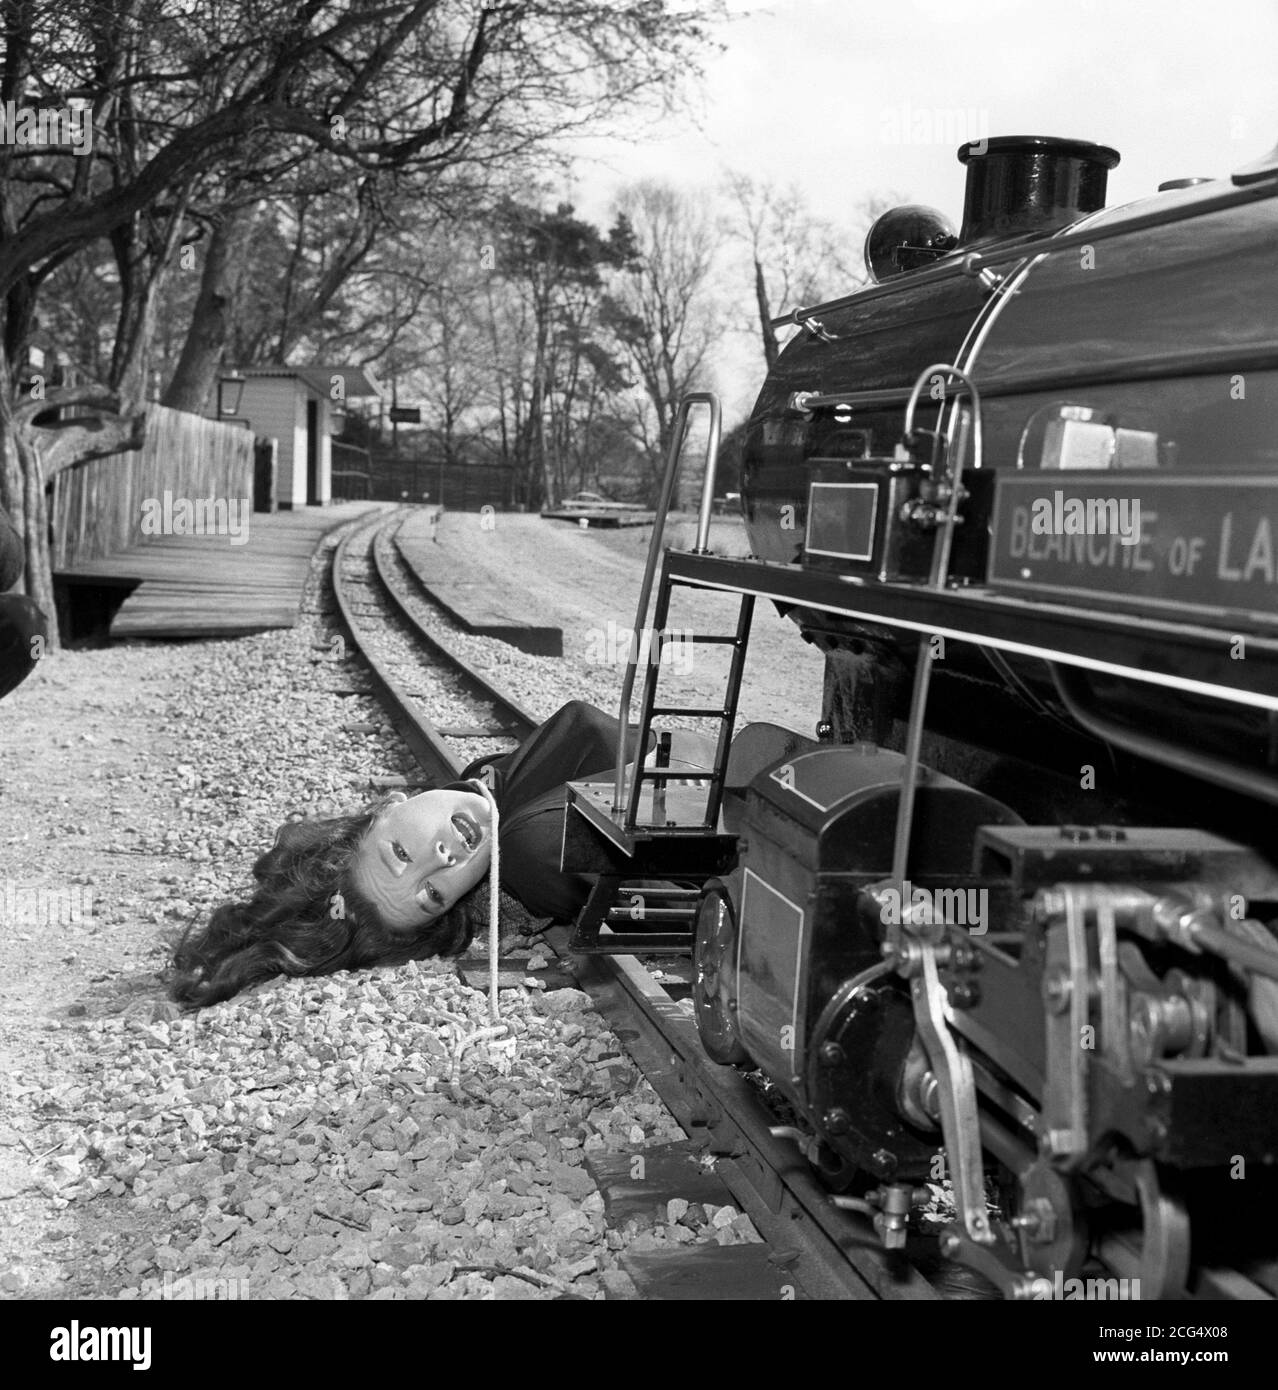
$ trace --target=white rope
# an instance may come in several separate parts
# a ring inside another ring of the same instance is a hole
[[[490,882],[489,899],[489,929],[490,985],[489,1014],[494,1024],[500,1020],[498,1001],[498,959],[500,931],[500,867],[499,844],[499,812],[496,800],[490,788],[481,782],[491,813],[491,849],[489,875]]]
[[[450,1074],[450,1087],[455,1091],[460,1087],[461,1065],[463,1054],[473,1045],[478,1042],[499,1037],[507,1033],[507,1026],[503,1024],[482,1028],[465,1035],[461,1029],[454,1029],[455,1034]]]

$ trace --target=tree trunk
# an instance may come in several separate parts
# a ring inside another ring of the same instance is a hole
[[[213,388],[230,328],[233,308],[244,260],[243,253],[252,230],[254,210],[250,207],[240,207],[227,212],[215,223],[205,257],[200,286],[190,325],[175,373],[163,397],[164,405],[196,414],[203,414]]]
[[[48,519],[42,471],[36,451],[22,430],[17,432],[19,458],[22,464],[25,488],[25,513],[23,529],[26,567],[24,581],[26,593],[44,613],[48,622],[47,650],[60,650],[48,540]]]
[[[142,408],[147,398],[148,377],[155,333],[158,295],[166,273],[162,266],[146,278],[146,283],[137,289],[135,301],[130,310],[127,343],[117,355],[112,365],[109,383],[131,407]]]
[[[756,258],[755,263],[755,288],[766,366],[770,371],[780,353],[776,331],[772,326],[770,309],[762,263]]]
[[[16,418],[9,388],[9,366],[7,354],[0,348],[0,503],[24,542],[24,572],[15,587],[39,605],[48,620],[48,649],[55,650],[59,647],[52,582],[47,543],[47,524],[43,484],[39,463],[27,433]]]
[[[56,429],[43,429],[31,423],[36,415],[63,405],[88,405],[114,412],[120,401],[92,386],[54,389],[44,398],[15,405],[7,389],[0,391],[0,503],[23,538],[25,571],[17,587],[35,602],[48,619],[48,650],[58,650],[59,642],[48,539],[49,524],[45,492],[46,483],[59,472],[79,462],[140,447],[145,432],[145,415],[123,416],[112,413],[99,417],[85,417]],[[0,380],[7,381],[7,359],[0,348]]]
[[[52,584],[46,541],[45,507],[38,463],[14,412],[14,405],[10,392],[11,375],[8,354],[0,343],[0,503],[24,542],[24,571],[15,587],[38,604],[49,620],[49,648],[57,650],[58,645]]]
[[[146,399],[160,290],[166,281],[184,222],[190,191],[186,188],[169,214],[161,245],[149,255],[139,254],[135,227],[127,225],[112,238],[121,288],[121,303],[116,337],[107,384],[119,393],[127,408],[142,408]]]
[[[23,516],[21,467],[18,457],[12,408],[10,360],[2,339],[0,339],[0,506],[9,516],[17,530],[21,533]]]

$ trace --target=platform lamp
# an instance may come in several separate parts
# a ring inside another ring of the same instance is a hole
[[[348,419],[348,411],[344,401],[336,400],[329,400],[329,432],[332,437],[338,437],[344,433]]]
[[[243,391],[247,378],[235,371],[219,379],[217,390],[218,418],[238,416]]]

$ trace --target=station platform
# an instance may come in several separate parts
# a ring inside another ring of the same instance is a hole
[[[362,501],[249,515],[246,540],[223,534],[159,535],[110,556],[54,572],[55,582],[103,587],[137,585],[116,614],[110,626],[110,637],[122,639],[234,637],[296,625],[312,555],[325,533],[374,509],[389,509],[392,504]]]
[[[655,511],[637,508],[622,504],[607,504],[602,506],[568,506],[553,510],[544,510],[540,513],[541,519],[566,521],[579,526],[613,528],[645,526],[654,523]]]
[[[500,537],[493,534],[497,519],[492,515],[488,526],[482,513],[444,513],[433,507],[414,512],[399,529],[395,540],[401,557],[423,589],[465,632],[501,640],[533,655],[563,656],[563,627],[538,624],[529,617],[520,594],[525,590],[503,551]]]

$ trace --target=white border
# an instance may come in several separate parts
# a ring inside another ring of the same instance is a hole
[[[737,934],[738,943],[736,969],[736,997],[741,1001],[741,957],[748,918],[746,908],[750,880],[754,879],[769,893],[792,909],[798,919],[798,926],[794,972],[794,995],[792,1001],[791,1029],[794,1042],[789,1051],[792,1066],[798,1048],[797,1025],[797,1010],[801,979],[800,970],[806,914],[803,908],[788,898],[749,867],[744,867],[740,917]]]
[[[1053,649],[986,635],[978,636],[967,630],[897,618],[887,619],[880,613],[868,613],[852,608],[823,605],[761,587],[734,585],[726,582],[680,576],[680,580],[696,587],[738,593],[745,592],[795,608],[806,607],[818,611],[856,618],[881,627],[893,627],[929,635],[947,636],[955,640],[1029,656],[1046,661],[1097,671],[1167,688],[1200,694],[1238,704],[1278,711],[1278,694],[1267,695],[1088,658]],[[842,583],[861,583],[859,576],[839,576]]]

